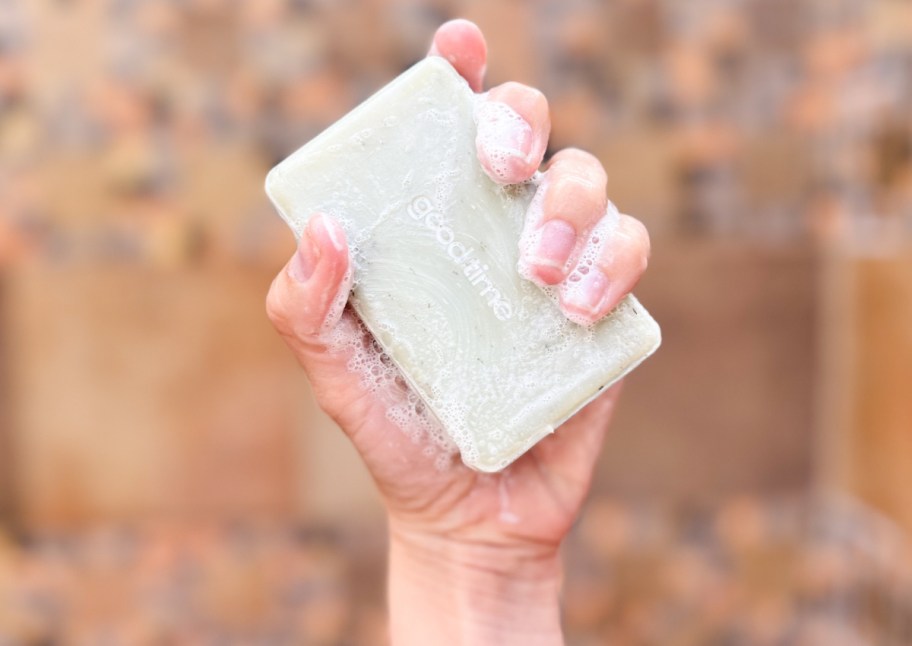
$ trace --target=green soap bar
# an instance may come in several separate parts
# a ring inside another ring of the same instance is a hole
[[[271,170],[265,183],[269,198],[297,236],[312,213],[323,212],[338,218],[345,228],[353,256],[355,285],[350,300],[355,310],[459,448],[464,464],[481,471],[500,471],[605,389],[637,366],[661,344],[657,323],[631,294],[601,322],[587,328],[564,319],[553,297],[518,274],[518,242],[535,183],[502,187],[486,176],[475,155],[474,93],[445,60],[434,56],[418,63]]]

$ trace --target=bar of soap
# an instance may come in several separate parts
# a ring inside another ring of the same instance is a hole
[[[311,214],[321,211],[340,220],[351,246],[355,283],[349,302],[458,447],[464,464],[481,471],[497,471],[508,465],[653,352],[661,342],[659,326],[631,294],[601,322],[587,328],[567,321],[552,297],[517,273],[518,243],[525,214],[535,190],[534,183],[503,187],[490,180],[476,159],[474,109],[475,96],[465,82],[444,59],[433,56],[418,63],[271,170],[265,183],[268,196],[298,237]]]

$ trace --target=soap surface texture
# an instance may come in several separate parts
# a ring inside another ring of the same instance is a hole
[[[565,319],[552,296],[518,275],[518,243],[525,215],[536,189],[535,182],[503,187],[487,177],[476,158],[474,110],[476,96],[444,59],[432,57],[418,63],[277,166],[269,174],[266,184],[268,196],[298,237],[313,212],[327,213],[341,221],[349,241],[355,276],[350,303],[405,378],[459,448],[464,463],[480,471],[500,471],[654,351],[660,343],[659,326],[631,294],[601,322],[587,328]]]

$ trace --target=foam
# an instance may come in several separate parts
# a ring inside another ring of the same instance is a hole
[[[321,334],[328,332],[339,320],[350,295],[351,290],[353,286],[353,279],[354,273],[350,263],[349,267],[344,275],[337,292],[332,299],[321,327]]]
[[[566,278],[563,283],[575,283],[597,262],[604,259],[608,241],[618,232],[619,212],[615,205],[609,201],[603,216],[584,231],[578,232],[575,245],[562,269]],[[549,186],[549,173],[545,171],[537,182],[538,188],[530,203],[519,243],[519,260],[517,269],[522,277],[548,290],[550,286],[542,282],[526,258],[533,256],[540,245],[542,238],[543,210],[544,198]]]
[[[458,446],[465,464],[489,472],[504,467],[654,350],[660,340],[657,325],[631,295],[600,323],[585,328],[566,319],[557,306],[558,292],[521,278],[522,264],[516,241],[526,250],[534,243],[548,174],[539,174],[521,185],[496,184],[478,162],[477,144],[489,135],[476,136],[474,119],[480,114],[497,128],[521,127],[516,114],[477,98],[444,60],[428,60],[418,65],[271,171],[267,183],[269,195],[297,234],[314,211],[330,214],[341,222],[349,242],[352,272],[351,307],[365,323],[353,324],[355,317],[345,312],[338,327],[326,333],[328,347],[342,353],[360,385],[385,405],[387,418],[416,442],[436,447],[435,464],[452,463],[453,445]],[[461,244],[473,248],[482,272],[458,264],[438,237],[440,227],[416,220],[407,209],[418,200],[434,209],[442,227]],[[583,268],[597,261],[611,232],[613,215],[578,241]],[[493,291],[510,306],[508,312],[491,306]]]
[[[582,277],[594,270],[600,271],[599,267],[609,264],[610,258],[607,254],[607,250],[611,248],[608,243],[617,237],[619,230],[618,224],[620,215],[614,204],[609,201],[604,215],[584,236],[580,236],[577,244],[578,256],[572,270],[558,288],[565,298],[573,299],[579,292],[582,286]],[[592,325],[591,321],[570,311],[567,315],[570,320],[579,325]]]
[[[473,116],[477,126],[476,145],[478,152],[487,159],[489,169],[493,174],[492,179],[501,184],[513,183],[516,177],[516,165],[526,165],[529,160],[526,151],[531,150],[533,134],[530,124],[510,106],[506,103],[489,100],[486,95],[478,98],[475,103]]]
[[[431,415],[418,395],[409,388],[399,369],[367,329],[362,321],[349,312],[332,325],[336,319],[327,316],[321,338],[328,352],[345,356],[347,371],[359,377],[359,387],[374,397],[386,407],[385,418],[405,434],[415,444],[425,444],[423,452],[428,458],[433,458],[438,469],[446,468],[452,462],[451,457],[457,453],[457,448],[440,423]],[[343,308],[346,300],[342,300]]]
[[[537,189],[530,203],[526,213],[523,229],[518,243],[519,259],[517,268],[520,275],[527,280],[543,285],[526,260],[528,256],[533,255],[540,245],[542,237],[541,227],[543,220],[543,209],[544,197],[549,183],[547,172],[540,174],[537,183]]]

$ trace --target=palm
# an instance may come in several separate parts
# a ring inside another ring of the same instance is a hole
[[[390,384],[381,393],[370,392],[362,386],[360,375],[347,369],[347,352],[319,352],[308,363],[315,393],[320,404],[346,431],[360,453],[381,490],[393,517],[417,526],[468,540],[502,543],[558,544],[575,517],[591,481],[592,471],[617,393],[615,388],[589,406],[501,473],[484,475],[467,468],[455,457],[443,467],[428,453],[432,445],[429,438],[415,442],[406,431],[388,420],[388,408],[407,399],[408,392],[402,385]],[[366,334],[355,326],[352,312],[346,312],[342,324],[351,329],[353,334]]]

